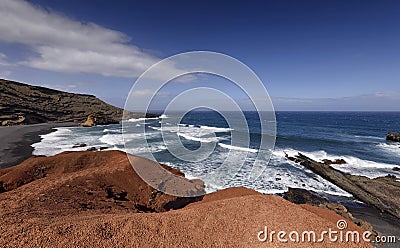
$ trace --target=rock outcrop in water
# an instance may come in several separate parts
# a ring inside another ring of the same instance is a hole
[[[121,120],[123,113],[123,109],[118,108],[106,103],[92,95],[68,93],[43,87],[29,85],[8,80],[0,79],[0,125],[5,126],[10,125],[31,124],[60,121],[82,121],[92,114],[100,112],[115,121]],[[141,113],[129,113],[129,118],[133,118],[144,117],[145,115]],[[158,115],[147,114],[147,117],[154,117]]]
[[[324,159],[322,160],[324,164],[328,165],[335,164],[347,164],[347,162],[343,159],[337,159],[333,161],[328,159]]]
[[[112,118],[111,116],[103,114],[103,113],[100,112],[89,115],[87,118],[84,122],[80,123],[80,126],[86,127],[90,127],[98,125],[104,125],[115,124],[119,123],[119,121]]]
[[[389,132],[386,137],[386,140],[398,142],[400,142],[400,133]]]
[[[371,206],[375,207],[400,219],[400,180],[392,176],[380,177],[373,179],[368,178],[368,177],[352,175],[335,169],[329,165],[315,161],[300,153],[294,157],[287,156],[288,159],[300,164],[310,170],[343,189],[344,190],[350,193],[357,199]]]

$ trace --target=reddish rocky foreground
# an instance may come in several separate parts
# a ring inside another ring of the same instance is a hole
[[[67,152],[51,157],[33,157],[14,167],[0,170],[0,227],[0,247],[151,247],[371,247],[365,243],[331,243],[325,235],[325,241],[321,243],[279,243],[275,234],[272,242],[261,243],[257,238],[257,234],[267,226],[269,231],[296,231],[300,234],[304,231],[313,231],[318,234],[331,228],[337,231],[336,222],[344,218],[331,211],[307,205],[296,205],[278,197],[261,194],[247,188],[231,188],[201,197],[193,198],[181,198],[164,194],[148,186],[133,170],[125,153],[117,151],[103,151],[101,152]],[[355,230],[362,234],[362,230],[348,220],[348,226],[344,231]],[[147,159],[137,158],[136,163],[149,163]],[[184,176],[177,170],[164,167],[177,175]]]

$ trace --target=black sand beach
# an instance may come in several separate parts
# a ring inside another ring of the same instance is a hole
[[[45,123],[30,125],[24,125],[4,127],[0,127],[0,169],[10,167],[18,164],[30,157],[32,154],[33,149],[31,146],[31,144],[41,141],[40,135],[46,134],[52,132],[53,128],[58,127],[72,126],[76,126],[77,124],[73,122],[61,122],[59,123]]]

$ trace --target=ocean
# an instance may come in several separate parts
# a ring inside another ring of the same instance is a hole
[[[205,182],[207,193],[233,186],[245,186],[263,193],[275,194],[287,191],[288,187],[302,188],[333,196],[352,197],[350,194],[301,166],[285,158],[285,154],[294,155],[300,152],[315,160],[330,159],[343,159],[348,163],[341,165],[331,165],[337,169],[356,175],[363,175],[371,178],[392,174],[400,177],[400,173],[392,170],[396,166],[400,167],[400,145],[384,140],[388,131],[400,131],[400,112],[276,112],[276,122],[277,132],[275,148],[270,151],[271,158],[258,158],[261,137],[271,131],[267,127],[267,133],[261,134],[261,123],[256,112],[244,112],[250,134],[250,146],[231,145],[231,137],[244,131],[230,128],[227,122],[220,114],[210,111],[193,111],[186,114],[177,126],[168,122],[171,117],[163,115],[159,118],[134,119],[124,122],[124,130],[121,124],[98,126],[90,128],[76,127],[59,127],[53,132],[42,136],[42,140],[38,143],[33,144],[34,150],[33,154],[50,156],[66,151],[85,150],[89,147],[108,147],[108,149],[121,150],[137,155],[147,157],[150,149],[153,158],[159,162],[181,170],[189,178],[200,178]],[[206,152],[196,161],[188,161],[178,158],[168,150],[176,145],[174,140],[179,139],[190,154],[200,148],[212,148],[212,152]],[[254,180],[249,180],[248,176],[255,161],[264,168],[262,174]],[[143,134],[139,133],[140,128],[145,128],[145,135],[148,147],[146,148],[141,141]],[[86,143],[87,147],[71,148],[76,143]],[[229,165],[222,170],[218,169],[223,163]],[[243,163],[239,170],[235,166],[239,163]],[[234,174],[228,168],[235,168]],[[234,175],[226,178],[227,174]]]

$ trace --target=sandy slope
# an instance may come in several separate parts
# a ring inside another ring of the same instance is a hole
[[[166,195],[151,188],[138,177],[131,167],[124,153],[115,151],[105,152],[69,152],[46,158],[42,157],[30,158],[19,166],[0,171],[0,179],[4,192],[0,194],[0,247],[70,247],[74,246],[85,247],[370,247],[364,243],[360,244],[332,243],[326,242],[317,244],[307,243],[279,243],[274,237],[274,242],[259,243],[256,234],[267,226],[269,230],[299,231],[311,230],[319,233],[330,228],[336,228],[336,221],[343,218],[330,211],[314,207],[293,204],[281,198],[269,195],[263,195],[245,188],[233,188],[206,195],[202,200],[182,198]],[[350,222],[346,230],[362,230]],[[136,163],[149,162],[142,159],[136,159]],[[168,210],[172,208],[181,208],[176,210]],[[188,202],[194,202],[184,207]],[[180,172],[173,170],[176,175]]]

